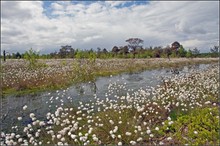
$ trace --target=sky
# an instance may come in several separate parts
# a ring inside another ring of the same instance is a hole
[[[130,38],[139,38],[145,41],[142,47],[159,46],[164,46],[171,45],[174,41],[178,41],[187,50],[197,48],[202,52],[209,52],[211,47],[215,45],[219,45],[219,1],[129,1],[1,1],[1,51],[5,50],[10,53],[14,53],[18,52],[23,53],[31,48],[43,54],[58,51],[63,45],[70,45],[74,48],[85,49],[92,49],[97,50],[97,47],[104,48],[110,50],[115,46],[124,46],[128,44],[124,41]]]

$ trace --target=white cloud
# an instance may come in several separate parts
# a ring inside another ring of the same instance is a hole
[[[219,40],[219,2],[210,1],[212,2],[200,2],[196,1],[178,2],[170,1],[166,2],[160,1],[153,1],[145,4],[126,6],[127,2],[125,1],[118,1],[92,2],[88,4],[85,2],[72,3],[69,1],[55,1],[51,3],[48,10],[45,10],[43,6],[44,2],[32,1],[19,2],[9,1],[3,1],[1,7],[2,11],[1,30],[2,50],[5,49],[12,52],[15,51],[19,51],[23,52],[31,48],[39,49],[43,52],[51,52],[59,49],[61,45],[72,45],[72,47],[86,49],[101,47],[111,50],[113,46],[117,45],[118,46],[126,45],[125,40],[131,37],[138,37],[144,40],[144,46],[165,46],[175,41],[179,41],[185,48],[194,48],[196,47],[202,51],[209,51],[210,46],[217,45],[217,40]],[[46,16],[45,11],[51,16]]]
[[[110,6],[110,7],[114,7],[122,5],[122,6],[127,2],[125,1],[106,1],[106,4]]]
[[[102,38],[102,36],[98,35],[93,36],[87,37],[82,40],[85,42],[90,42],[100,38]]]

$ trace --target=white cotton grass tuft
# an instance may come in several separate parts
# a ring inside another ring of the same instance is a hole
[[[20,121],[22,120],[22,117],[20,117],[16,118]]]
[[[159,88],[152,88],[149,90],[141,89],[137,91],[133,89],[129,89],[130,92],[122,96],[114,94],[116,93],[120,93],[121,90],[125,90],[124,84],[117,85],[117,84],[111,83],[109,90],[106,94],[106,100],[102,100],[96,95],[94,95],[95,102],[90,101],[86,103],[82,102],[80,104],[76,111],[72,108],[64,108],[61,103],[65,103],[66,97],[70,102],[73,98],[62,93],[67,91],[59,91],[56,96],[48,100],[52,106],[57,108],[55,112],[46,114],[46,120],[44,121],[36,119],[38,113],[25,113],[27,117],[31,117],[32,122],[22,129],[27,138],[23,138],[20,133],[10,134],[6,135],[7,143],[13,145],[17,142],[17,145],[23,144],[32,145],[48,144],[73,145],[80,143],[83,145],[100,144],[105,143],[97,136],[101,133],[94,133],[98,130],[104,129],[108,126],[107,134],[112,139],[111,143],[115,145],[123,145],[125,137],[129,139],[125,143],[132,145],[142,144],[142,141],[147,137],[154,142],[154,137],[158,139],[158,131],[164,131],[158,125],[154,125],[154,119],[147,119],[148,115],[150,118],[152,113],[161,120],[161,124],[168,127],[176,122],[172,120],[170,116],[162,120],[161,112],[157,108],[164,109],[170,112],[172,107],[181,109],[184,111],[188,111],[192,108],[196,108],[205,105],[213,106],[213,103],[209,101],[208,96],[198,88],[193,89],[194,93],[201,92],[203,100],[201,101],[199,97],[190,91],[185,91],[185,85],[182,89],[172,88],[165,92],[164,93],[163,86],[156,86]],[[125,120],[124,111],[133,110],[138,111],[138,115],[132,115],[131,120]],[[52,138],[45,141],[41,141],[40,139],[44,130],[46,130],[46,134]],[[182,80],[181,77],[175,77],[174,79],[169,81],[181,86],[178,79]],[[168,137],[161,142],[157,141],[155,144],[163,145],[166,140],[172,140],[172,137]],[[210,114],[217,120],[220,118],[210,109]],[[211,88],[217,89],[219,86],[213,87],[208,81],[203,83],[206,84]],[[98,115],[97,117],[96,111],[104,112],[104,116]],[[25,118],[23,114],[17,117],[19,121]],[[144,97],[150,97],[147,93],[151,94],[153,92],[151,101]],[[60,103],[55,106],[51,103],[55,100]],[[115,112],[119,115],[115,118],[112,114]],[[12,130],[16,131],[18,128],[13,125]],[[192,134],[198,134],[200,131],[193,131]],[[175,101],[171,99],[170,96],[175,96]],[[158,98],[163,105],[157,103]],[[117,100],[122,100],[119,106]],[[147,120],[144,119],[142,123],[139,121],[146,117]],[[24,105],[23,110],[28,109]],[[124,129],[124,125],[128,125],[128,126]],[[200,80],[201,87],[203,85]],[[109,113],[108,111],[115,111]],[[167,94],[171,95],[167,96]],[[120,131],[125,130],[127,131]]]
[[[23,108],[23,110],[26,110],[27,109],[27,105],[24,105]]]

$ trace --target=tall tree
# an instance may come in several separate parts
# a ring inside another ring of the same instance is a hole
[[[120,51],[118,47],[116,46],[115,45],[112,49],[112,52],[114,56],[117,55],[118,52]]]
[[[191,50],[189,49],[186,54],[187,59],[188,58],[192,58],[193,55]]]
[[[60,57],[62,58],[66,58],[68,54],[72,54],[70,53],[71,49],[73,51],[71,46],[67,45],[65,46],[61,46],[61,48],[59,52]]]
[[[195,47],[192,51],[193,56],[196,57],[200,54],[200,51]]]
[[[125,41],[128,42],[128,48],[132,49],[133,57],[134,58],[135,58],[136,50],[137,48],[141,48],[143,46],[143,42],[144,42],[142,39],[138,38],[130,38]]]
[[[219,46],[215,46],[212,48],[210,48],[212,58],[213,57],[218,57],[219,55]]]
[[[172,53],[171,54],[171,49],[168,45],[164,50],[164,55],[165,53],[167,57],[170,61],[170,56]]]
[[[178,50],[179,47],[180,49],[180,45],[181,46],[179,42],[176,41],[172,43],[171,48],[177,50]]]
[[[181,57],[186,57],[186,53],[187,53],[185,49],[184,49],[182,45],[180,45],[178,52],[178,56]]]
[[[181,46],[179,42],[176,41],[172,43],[171,46],[172,53],[176,58],[178,51],[178,50],[180,47]]]
[[[120,49],[120,54],[122,54],[126,56],[129,52],[128,46],[121,46]]]
[[[212,48],[210,48],[211,53],[218,53],[219,51],[219,46],[215,46]]]
[[[15,55],[16,59],[20,59],[21,57],[21,55],[18,51]]]

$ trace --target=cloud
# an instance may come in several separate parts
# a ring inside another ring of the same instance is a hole
[[[113,7],[120,6],[123,5],[121,6],[125,5],[126,1],[107,1],[105,2],[108,6]]]
[[[90,42],[95,40],[96,39],[102,38],[102,36],[98,35],[93,36],[87,37],[82,40],[85,42]]]
[[[144,46],[165,46],[175,41],[179,41],[186,48],[193,48],[197,47],[202,52],[208,52],[211,45],[217,45],[219,38],[219,2],[209,1],[211,2],[200,1],[182,1],[178,2],[170,1],[152,1],[148,3],[138,3],[123,1],[107,1],[85,2],[57,1],[53,1],[45,8],[45,2],[37,1],[3,1],[1,6],[2,12],[1,30],[2,48],[12,52],[16,51],[23,52],[31,48],[41,50],[42,53],[49,53],[55,50],[59,50],[61,45],[72,45],[73,48],[87,49],[100,47],[111,50],[114,45],[121,46],[127,45],[125,40],[131,37],[137,37],[144,40]]]

